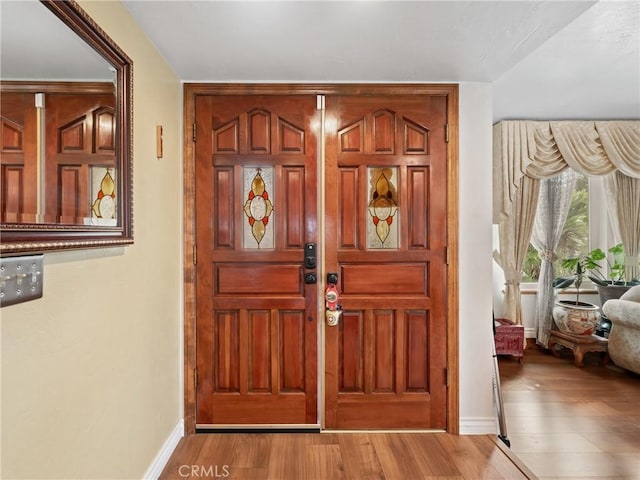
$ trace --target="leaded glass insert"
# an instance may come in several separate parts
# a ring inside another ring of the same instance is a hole
[[[112,226],[117,226],[116,170],[114,167],[94,166],[90,166],[91,210],[91,217],[85,220],[85,224]]]
[[[274,207],[270,198],[273,196],[273,167],[244,167],[243,172],[243,196],[245,200],[243,209],[245,217],[243,223],[243,248],[248,249],[269,249],[274,248],[274,231],[273,227],[274,213]]]
[[[398,249],[398,226],[399,220],[397,183],[398,171],[397,167],[368,167],[369,186],[367,228],[367,248],[372,249]]]

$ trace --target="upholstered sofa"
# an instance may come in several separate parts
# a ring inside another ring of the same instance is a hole
[[[617,366],[640,374],[640,285],[631,288],[618,299],[613,299],[606,301],[602,308],[604,313],[612,323],[611,331],[609,335],[608,351],[611,359]]]

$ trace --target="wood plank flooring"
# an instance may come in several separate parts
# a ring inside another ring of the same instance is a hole
[[[560,359],[535,348],[526,350],[523,365],[508,357],[499,357],[499,365],[508,437],[511,443],[511,450],[542,480],[636,480],[640,479],[640,376],[627,372],[612,365],[602,366],[598,353],[589,353],[585,358],[585,367],[579,368],[574,365],[572,352],[563,349]]]
[[[534,475],[526,474],[526,468],[518,466],[495,440],[495,436],[484,435],[470,436],[458,436],[438,432],[434,433],[300,433],[283,434],[277,433],[244,434],[236,433],[214,434],[198,434],[183,438],[177,447],[160,478],[165,479],[207,478],[297,480],[327,480],[342,479],[365,480],[409,480],[418,479],[441,480],[479,480],[483,479],[504,480],[535,479]]]
[[[523,365],[506,356],[499,359],[510,451],[491,435],[457,436],[441,433],[400,433],[198,434],[182,439],[163,472],[161,479],[207,478],[297,480],[360,479],[399,480],[428,479],[439,480],[530,479],[551,480],[640,480],[640,376],[628,373],[612,365],[601,366],[598,354],[586,354],[584,368],[575,367],[571,351],[563,351],[560,359],[533,348],[526,351]]]

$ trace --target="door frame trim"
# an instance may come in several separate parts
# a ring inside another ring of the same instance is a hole
[[[184,83],[183,190],[184,281],[184,358],[183,365],[184,387],[184,427],[186,436],[196,433],[195,403],[196,395],[196,277],[195,258],[196,230],[195,207],[195,151],[193,139],[193,127],[195,120],[195,98],[200,95],[405,95],[433,94],[447,96],[447,107],[449,134],[447,153],[447,244],[448,251],[447,280],[447,371],[448,375],[447,396],[447,432],[459,435],[459,287],[458,268],[459,146],[458,127],[459,123],[458,84],[252,84]],[[318,392],[318,402],[324,392]]]

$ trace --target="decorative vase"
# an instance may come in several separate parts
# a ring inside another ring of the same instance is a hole
[[[623,294],[631,288],[631,285],[620,285],[613,284],[605,286],[599,285],[596,286],[598,291],[601,305],[604,305],[605,302],[610,299],[619,299],[622,294]]]
[[[552,315],[554,320],[560,331],[574,335],[583,335],[588,336],[593,334],[600,321],[600,311],[598,306],[590,303],[565,300],[556,301]]]

